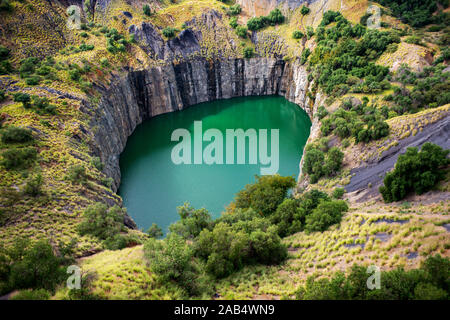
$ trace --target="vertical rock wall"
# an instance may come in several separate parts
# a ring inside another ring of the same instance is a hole
[[[127,140],[138,124],[147,119],[160,114],[181,110],[192,105],[203,102],[245,96],[281,95],[303,108],[311,116],[313,110],[309,106],[309,99],[306,94],[309,83],[306,70],[298,61],[291,63],[269,58],[253,58],[209,61],[202,59],[154,68],[148,70],[132,71],[125,77],[117,80],[105,91],[92,119],[92,126],[95,130],[95,144],[94,148],[105,164],[105,173],[114,179],[113,189],[117,190],[120,183],[119,157],[125,146]]]

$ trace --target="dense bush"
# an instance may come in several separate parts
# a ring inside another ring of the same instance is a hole
[[[311,65],[315,66],[317,79],[318,83],[328,95],[335,96],[343,95],[350,91],[358,93],[375,93],[383,90],[381,83],[385,79],[389,72],[388,68],[375,64],[375,60],[385,51],[388,45],[400,42],[400,37],[394,32],[380,31],[373,29],[367,29],[359,24],[352,26],[350,22],[343,17],[339,12],[328,11],[323,14],[322,22],[316,30],[316,35],[318,44],[311,57],[310,61]],[[350,80],[353,82],[351,85],[347,84],[348,80],[356,78],[358,81]],[[332,22],[338,22],[332,26],[327,26]]]
[[[236,29],[236,33],[239,37],[246,38],[247,36],[247,28],[244,26],[237,26]]]
[[[303,168],[304,172],[308,174],[310,178],[311,183],[316,183],[321,177],[326,176],[330,177],[334,175],[339,172],[341,168],[344,155],[337,147],[333,147],[326,151],[322,151],[318,146],[313,144],[308,144],[305,150],[305,154]]]
[[[369,142],[373,140],[377,140],[388,135],[389,135],[389,126],[385,121],[389,114],[389,109],[386,107],[379,108],[375,105],[368,105],[368,98],[363,98],[363,103],[353,103],[351,99],[344,100],[341,106],[332,114],[328,116],[324,109],[318,111],[320,116],[323,116],[321,122],[321,131],[324,136],[328,136],[329,134],[333,133],[342,139],[353,136],[356,142]]]
[[[274,212],[286,196],[289,189],[295,187],[295,179],[292,177],[282,177],[278,175],[274,175],[272,176],[256,176],[256,183],[246,185],[244,189],[238,192],[235,199],[236,207],[245,209],[250,208],[254,209],[260,215],[267,216]]]
[[[305,286],[298,289],[296,295],[298,299],[311,300],[342,300],[346,299],[357,300],[447,300],[450,294],[449,288],[450,263],[450,259],[438,255],[428,257],[422,264],[420,268],[406,271],[401,267],[388,271],[381,271],[380,278],[380,289],[369,290],[366,283],[368,276],[366,267],[354,265],[347,277],[341,272],[337,272],[332,278],[322,278],[317,280],[312,277],[308,278]]]
[[[337,200],[333,201],[324,201],[319,204],[312,212],[312,213],[306,216],[305,227],[305,231],[309,232],[313,232],[318,231],[322,232],[328,229],[328,227],[335,224],[340,223],[344,212],[348,210],[347,204],[342,200]]]
[[[9,126],[4,129],[0,130],[2,135],[1,139],[3,143],[21,143],[30,142],[34,140],[31,130],[29,129],[18,127],[13,126]]]
[[[180,217],[180,220],[170,225],[169,230],[171,233],[175,233],[183,238],[188,239],[192,239],[197,237],[204,228],[210,229],[213,223],[210,215],[206,209],[195,209],[186,203],[182,206],[177,207],[177,210]]]
[[[304,37],[304,35],[301,31],[297,30],[295,30],[292,34],[292,38],[296,39],[300,39]]]
[[[304,15],[306,15],[310,13],[310,8],[306,7],[307,6],[302,6],[301,10],[301,14]]]
[[[30,167],[35,161],[37,157],[37,153],[36,148],[32,147],[26,147],[24,148],[13,148],[5,150],[2,154],[3,159],[0,163],[2,165],[7,169],[24,169]]]
[[[213,294],[212,283],[209,277],[205,274],[203,265],[195,260],[193,256],[193,249],[185,240],[176,234],[169,234],[164,241],[151,239],[144,244],[144,254],[148,262],[153,273],[157,275],[162,283],[166,283],[169,281],[173,281],[186,291],[187,295],[192,296],[209,295]]]
[[[49,242],[45,240],[41,240],[32,244],[29,240],[21,239],[16,239],[11,247],[7,249],[0,248],[0,295],[14,289],[45,289],[53,292],[56,287],[66,276],[65,271],[61,266],[69,261],[64,257],[55,255],[52,247]],[[63,252],[65,248],[61,248]]]
[[[149,228],[147,231],[147,235],[148,234],[150,238],[158,239],[164,236],[163,231],[156,223],[153,223]]]
[[[448,0],[414,0],[410,1],[394,0],[375,0],[379,3],[384,6],[389,7],[392,11],[393,15],[401,19],[405,23],[409,24],[414,27],[421,27],[435,21],[433,18],[433,13],[438,9],[437,5],[438,3],[444,6],[444,8],[448,6]]]
[[[152,13],[151,10],[150,6],[147,4],[146,3],[143,7],[143,13],[147,16],[151,16]]]
[[[254,54],[254,50],[253,47],[245,47],[243,50],[243,54],[244,58],[252,58]]]
[[[398,201],[406,197],[407,193],[414,192],[420,195],[430,190],[445,176],[445,168],[450,162],[447,156],[450,150],[443,150],[440,146],[427,142],[422,147],[420,153],[416,147],[411,147],[407,149],[406,153],[399,156],[393,171],[386,174],[384,181],[384,186],[381,186],[379,190],[382,195],[385,202],[389,202]]]
[[[217,278],[224,277],[241,268],[246,264],[260,263],[267,264],[274,264],[283,261],[287,255],[287,248],[282,244],[277,232],[277,227],[271,224],[267,219],[263,218],[252,209],[240,210],[219,219],[212,230],[204,229],[200,234],[196,242],[196,254],[206,261],[206,270]]]
[[[255,31],[256,31],[265,27],[268,25],[272,25],[273,26],[277,24],[280,24],[284,22],[285,18],[279,9],[275,9],[270,12],[268,16],[253,17],[247,21],[247,26],[248,30]]]
[[[27,195],[32,196],[34,197],[39,195],[42,193],[42,189],[43,179],[41,174],[40,173],[36,175],[29,178],[26,182],[23,192]]]
[[[171,27],[167,27],[162,30],[163,35],[167,38],[169,38],[169,39],[174,37],[177,31],[177,30]]]
[[[68,172],[65,178],[70,181],[74,184],[86,184],[88,180],[88,175],[87,175],[85,167],[82,165],[73,165],[68,168]]]
[[[122,209],[116,206],[108,208],[104,203],[97,203],[88,207],[87,207],[83,215],[83,221],[79,224],[78,230],[81,235],[91,235],[103,240],[110,238],[120,233],[124,228],[123,220],[124,216]]]
[[[10,51],[8,48],[1,45],[0,46],[0,75],[2,75],[10,73],[12,71],[12,67],[10,61],[8,60],[10,56]]]
[[[303,230],[305,229],[306,221],[306,217],[311,214],[314,209],[318,206],[320,202],[329,200],[328,194],[314,189],[301,195],[301,197],[297,199],[289,198],[286,199],[279,205],[277,209],[269,218],[271,222],[278,227],[278,232],[281,237],[287,236]]]
[[[450,72],[443,72],[445,66],[440,64],[430,67],[425,67],[423,71],[419,73],[412,72],[408,66],[402,65],[395,74],[394,80],[401,83],[402,87],[394,87],[394,93],[385,97],[386,101],[392,101],[396,105],[391,109],[400,115],[406,113],[413,113],[425,108],[429,108],[436,107],[450,103]],[[412,84],[412,89],[406,87]]]

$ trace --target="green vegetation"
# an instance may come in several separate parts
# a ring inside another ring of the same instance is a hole
[[[315,73],[320,87],[330,96],[340,96],[348,92],[363,93],[375,93],[385,89],[383,81],[389,73],[388,68],[373,63],[386,49],[388,45],[400,42],[400,36],[393,31],[380,31],[373,29],[367,29],[359,24],[354,26],[338,12],[328,11],[323,14],[323,20],[315,32],[317,39],[318,45],[312,54],[310,61],[311,65],[315,67]],[[337,22],[329,27],[332,22]]]
[[[176,35],[177,29],[171,27],[167,27],[163,29],[162,32],[165,37],[171,39],[169,38],[173,38]]]
[[[3,143],[23,143],[30,142],[34,140],[32,133],[30,129],[22,128],[13,126],[9,126],[1,130],[1,139]]]
[[[255,31],[256,31],[265,27],[269,25],[276,26],[274,25],[280,24],[284,22],[285,18],[279,9],[278,8],[271,11],[268,16],[266,16],[254,17],[248,20],[247,25],[248,30]]]
[[[295,30],[292,34],[292,38],[296,39],[300,39],[304,37],[304,35],[301,31],[297,30]]]
[[[245,58],[252,58],[254,54],[254,50],[253,47],[245,47],[243,50],[244,59]]]
[[[369,142],[389,135],[389,126],[385,121],[389,115],[389,109],[385,106],[379,109],[377,105],[370,105],[368,98],[364,97],[362,103],[358,100],[350,98],[344,100],[340,107],[333,114],[328,114],[325,108],[320,109],[318,116],[321,120],[321,131],[324,136],[328,136],[332,133],[342,139],[353,136],[356,142]]]
[[[380,289],[369,290],[366,284],[368,275],[366,267],[355,265],[352,268],[350,273],[346,276],[341,272],[337,272],[331,279],[323,278],[317,280],[312,277],[308,278],[306,285],[299,288],[296,295],[297,299],[308,300],[387,300],[445,300],[449,297],[450,289],[448,280],[450,275],[450,259],[438,255],[428,257],[422,264],[420,268],[407,271],[400,267],[390,271],[381,271],[380,278]]]
[[[66,278],[66,274],[63,266],[68,264],[73,261],[72,252],[73,243],[66,246],[60,244],[60,255],[56,256],[53,251],[52,247],[48,241],[42,240],[32,243],[27,239],[18,238],[10,248],[6,249],[0,247],[0,294],[4,294],[13,289],[44,289],[47,291],[54,292],[56,286]],[[21,296],[37,296],[39,297],[48,296],[43,290]]]
[[[37,157],[37,151],[35,147],[30,147],[18,148],[14,147],[6,150],[1,154],[3,158],[0,162],[6,169],[25,169],[33,165]]]
[[[237,25],[236,29],[236,33],[239,37],[243,38],[247,38],[247,31],[248,31],[246,27],[244,26]]]
[[[401,83],[401,87],[395,86],[393,93],[385,97],[385,101],[391,101],[395,104],[392,108],[397,114],[414,113],[422,109],[433,108],[450,103],[450,72],[443,72],[445,67],[442,63],[435,66],[425,67],[423,71],[418,73],[412,72],[408,66],[402,65],[395,74],[394,79]],[[412,89],[406,86],[412,85]]]
[[[147,16],[151,16],[152,14],[150,6],[147,4],[146,3],[143,7],[143,13]]]
[[[85,211],[83,215],[83,220],[78,227],[79,235],[91,235],[103,241],[105,247],[111,250],[116,250],[124,248],[132,243],[138,243],[139,239],[121,233],[125,231],[124,220],[125,211],[117,206],[115,206],[108,208],[104,203],[96,203],[96,204],[89,206]]]
[[[282,177],[278,175],[273,176],[256,176],[256,183],[246,185],[244,189],[238,192],[235,199],[236,207],[242,209],[251,208],[259,214],[263,216],[268,216],[275,211],[278,206],[283,200],[287,196],[288,190],[295,186],[295,179],[292,177]]]
[[[302,6],[301,10],[301,14],[304,15],[306,15],[310,13],[310,8],[306,7],[307,6]]]
[[[10,56],[10,51],[8,48],[1,45],[0,46],[0,75],[9,74],[13,69],[11,64],[9,60]]]
[[[408,148],[405,154],[400,155],[393,171],[386,174],[384,181],[384,185],[379,188],[385,202],[389,202],[398,201],[406,197],[407,193],[414,192],[418,194],[422,194],[430,190],[441,180],[445,177],[445,168],[450,162],[447,156],[450,150],[444,150],[439,146],[427,142],[422,147],[420,153],[417,148],[413,147]]]
[[[326,140],[324,147],[322,147],[316,144],[308,144],[305,149],[305,152],[303,168],[304,172],[308,174],[310,178],[311,183],[316,183],[321,177],[326,176],[330,177],[337,173],[341,168],[344,155],[337,147],[333,147],[328,150],[328,143]]]
[[[383,6],[389,7],[392,11],[393,15],[397,17],[404,22],[414,27],[421,27],[431,23],[441,22],[443,20],[448,20],[448,14],[441,12],[436,16],[432,15],[438,10],[438,4],[442,5],[445,9],[448,5],[448,0],[415,0],[411,1],[393,0],[375,0]]]

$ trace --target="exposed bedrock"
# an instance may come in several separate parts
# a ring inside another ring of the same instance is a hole
[[[204,102],[235,97],[248,96],[281,95],[300,106],[311,115],[313,107],[306,94],[308,85],[307,69],[298,62],[287,63],[282,60],[266,58],[252,58],[208,61],[204,59],[199,59],[174,65],[172,64],[147,70],[131,71],[124,77],[116,80],[104,93],[92,119],[92,126],[95,130],[95,146],[96,152],[105,164],[105,173],[114,179],[113,189],[117,190],[120,183],[119,157],[125,146],[127,139],[138,125],[143,121],[159,114],[181,110],[192,105]]]

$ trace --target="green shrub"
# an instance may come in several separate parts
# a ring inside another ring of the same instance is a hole
[[[237,15],[241,13],[242,9],[240,5],[238,4],[237,4],[230,6],[229,11],[229,13],[232,15]]]
[[[230,20],[229,25],[232,27],[230,28],[236,29],[238,26],[237,18],[236,17],[232,17]]]
[[[40,83],[41,79],[40,77],[36,75],[33,75],[27,78],[25,78],[25,80],[26,84],[31,86],[36,85],[38,85]]]
[[[190,296],[211,295],[213,292],[212,283],[209,277],[205,274],[203,265],[198,263],[193,257],[193,250],[185,240],[176,234],[169,234],[165,240],[163,241],[152,238],[144,244],[144,255],[149,263],[152,272],[156,274],[162,283],[166,283],[169,281],[173,281],[181,287]]]
[[[5,91],[0,89],[0,102],[2,102],[6,99],[6,95]]]
[[[104,167],[104,165],[100,158],[98,157],[94,157],[93,159],[92,157],[91,163],[97,170],[102,171]]]
[[[73,165],[68,168],[68,174],[66,175],[66,179],[70,181],[74,184],[86,184],[88,180],[88,175],[87,175],[85,167],[82,165]]]
[[[150,6],[147,4],[146,3],[143,7],[143,13],[147,16],[151,16],[152,14]]]
[[[177,31],[177,30],[171,27],[167,27],[162,30],[163,35],[167,38],[169,38],[169,39],[174,37]]]
[[[35,161],[37,157],[37,152],[35,148],[31,147],[27,147],[23,148],[14,148],[8,149],[2,153],[3,161],[2,159],[1,164],[7,169],[22,169],[30,167]]]
[[[237,26],[236,29],[236,33],[238,36],[242,38],[246,38],[247,36],[247,28],[243,26]]]
[[[337,199],[341,199],[345,193],[345,189],[343,188],[338,187],[333,190],[333,195],[332,193],[333,198]]]
[[[253,47],[245,47],[243,50],[244,59],[245,58],[252,58],[254,54],[254,50]]]
[[[36,175],[29,178],[26,183],[23,192],[27,195],[32,196],[34,197],[39,195],[42,193],[42,189],[43,179],[41,174],[40,173]]]
[[[304,37],[304,35],[301,31],[297,30],[295,30],[292,35],[292,38],[296,39],[300,39]]]
[[[348,210],[348,205],[342,200],[336,200],[334,201],[326,201],[322,202],[313,210],[311,214],[306,217],[305,231],[309,232],[313,232],[318,231],[322,232],[328,229],[328,227],[334,224],[340,223],[344,212]]]
[[[53,249],[49,242],[45,240],[41,240],[31,244],[29,240],[20,239],[16,239],[12,247],[0,254],[0,260],[7,261],[7,268],[0,268],[4,271],[1,277],[7,282],[5,288],[9,290],[16,289],[45,289],[51,291],[55,289],[58,284],[64,280],[66,276],[65,271],[61,266],[65,260],[54,254]],[[28,297],[39,297],[43,298],[47,295],[42,291],[38,291],[33,294],[29,293]]]
[[[117,206],[115,206],[108,208],[104,203],[97,203],[88,207],[87,207],[83,214],[82,221],[78,227],[78,230],[81,235],[91,235],[100,239],[101,240],[108,240],[113,238],[121,232],[124,228],[124,213],[122,209]]]
[[[301,14],[304,15],[306,15],[310,13],[310,8],[306,7],[307,6],[302,6],[301,10]]]
[[[36,290],[23,290],[14,295],[11,299],[12,300],[49,300],[51,295],[47,290],[43,289],[38,289]]]
[[[81,72],[78,69],[74,68],[75,69],[71,69],[68,71],[70,79],[77,82],[78,81],[79,81],[81,76]]]
[[[450,270],[449,265],[450,261],[449,258],[442,258],[438,255],[435,257],[429,256],[422,264],[420,268],[406,271],[401,267],[388,271],[381,271],[380,278],[380,284],[381,288],[370,290],[366,284],[368,276],[367,267],[355,265],[352,268],[350,273],[347,277],[341,272],[335,273],[330,279],[324,278],[317,280],[313,277],[309,277],[305,286],[299,288],[296,295],[298,299],[311,300],[341,300],[345,299],[356,300],[430,300],[447,300],[449,295],[448,280],[446,285],[434,282],[432,276],[424,266],[430,261],[437,259],[441,261],[441,270],[442,274],[448,276]]]
[[[25,93],[20,93],[20,92],[18,93],[14,93],[13,96],[13,100],[16,102],[22,102],[24,108],[28,108],[31,101],[31,97],[29,94]]]
[[[147,231],[147,235],[148,234],[150,238],[158,239],[163,237],[163,230],[155,223],[153,223],[149,228]]]
[[[216,278],[221,278],[226,276],[248,264],[260,263],[265,264],[275,264],[284,260],[288,254],[286,248],[282,243],[277,233],[277,227],[273,225],[266,219],[261,217],[252,209],[236,212],[228,216],[218,220],[212,231],[204,229],[197,238],[195,244],[197,255],[206,261],[206,270]]]
[[[187,203],[182,206],[177,207],[177,211],[181,219],[174,223],[169,226],[169,231],[178,235],[186,239],[192,239],[197,237],[203,229],[208,229],[212,227],[212,222],[211,217],[207,210],[203,208],[197,210],[192,207]]]
[[[235,199],[236,207],[245,209],[250,208],[254,209],[260,215],[267,216],[274,212],[284,199],[286,196],[289,189],[295,187],[295,179],[292,177],[283,177],[276,175],[271,176],[267,175],[268,176],[256,176],[256,183],[246,185],[244,189],[238,192]]]
[[[381,186],[379,190],[382,195],[385,202],[390,202],[402,200],[408,193],[413,192],[418,194],[422,194],[432,189],[440,180],[444,179],[445,173],[444,169],[448,164],[450,160],[446,157],[450,150],[443,150],[440,146],[427,142],[422,147],[420,153],[416,147],[411,147],[407,149],[406,153],[399,156],[393,171],[386,174],[384,181],[384,186]]]
[[[35,57],[30,57],[21,61],[20,64],[19,73],[21,78],[27,78],[31,76],[35,71],[36,66],[40,65],[39,64],[39,59]]]
[[[1,130],[2,137],[1,139],[3,143],[23,143],[30,142],[34,141],[34,138],[30,129],[12,126],[9,126],[4,129]]]

